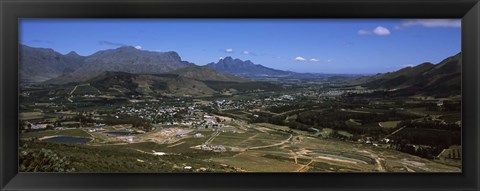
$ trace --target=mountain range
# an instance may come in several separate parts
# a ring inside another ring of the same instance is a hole
[[[172,51],[168,52],[157,52],[140,50],[130,46],[125,46],[120,48],[100,51],[84,58],[82,66],[72,73],[67,73],[55,79],[48,80],[47,83],[54,84],[58,84],[84,81],[96,76],[105,71],[120,72],[124,72],[136,74],[156,74],[172,72],[178,69],[196,65],[186,61],[182,61],[178,53]]]
[[[356,80],[362,85],[371,88],[377,88],[388,89],[392,91],[395,90],[403,94],[408,95],[416,94],[444,96],[453,95],[460,95],[461,91],[461,65],[462,61],[461,57],[461,53],[456,54],[456,55],[449,57],[438,63],[434,64],[427,62],[411,67],[406,67],[396,71],[361,78]]]
[[[243,61],[239,59],[234,59],[229,56],[219,60],[217,63],[210,63],[205,66],[210,67],[220,72],[239,76],[250,77],[273,76],[288,76],[294,74],[294,72],[286,71],[279,70],[266,67],[262,65],[253,63],[249,60]]]
[[[89,56],[80,56],[74,52],[63,55],[51,49],[29,47],[21,44],[22,48],[20,59],[20,72],[22,83],[64,84],[75,82],[82,82],[92,78],[106,71],[117,72],[123,72],[135,74],[152,74],[175,73],[190,77],[201,78],[205,80],[232,81],[246,81],[245,77],[263,77],[268,76],[272,77],[287,76],[292,75],[297,73],[269,68],[259,64],[255,64],[248,60],[244,61],[230,57],[223,58],[216,63],[211,63],[204,66],[198,66],[192,63],[182,60],[178,53],[172,51],[166,52],[157,52],[140,50],[130,46],[125,46],[114,49],[99,51]]]
[[[67,74],[75,71],[83,66],[86,57],[81,56],[74,52],[73,51],[65,55],[63,55],[51,49],[43,48],[33,48],[25,45],[21,45],[19,49],[19,60],[20,64],[19,68],[19,72],[21,83],[37,83],[41,82]]]
[[[53,86],[52,94],[64,96],[71,93],[65,90],[76,90],[70,92],[85,94],[101,94],[127,96],[134,95],[147,95],[204,96],[234,91],[250,91],[260,89],[273,89],[282,87],[266,82],[257,82],[229,74],[220,72],[208,66],[198,66],[192,63],[182,60],[176,52],[155,52],[139,50],[132,47],[123,47],[98,52],[88,56],[80,56],[74,52],[64,55],[49,49],[21,46],[27,51],[22,51],[20,66],[21,78],[24,83],[42,85]]]
[[[216,63],[210,63],[204,66],[198,66],[187,61],[182,60],[178,53],[172,51],[166,52],[159,52],[140,50],[133,47],[127,46],[97,52],[89,56],[81,56],[73,52],[63,55],[51,49],[29,47],[21,44],[20,59],[20,73],[21,83],[30,84],[50,84],[57,85],[88,82],[94,84],[100,77],[111,80],[107,83],[112,85],[123,82],[131,82],[130,91],[136,91],[136,88],[149,87],[139,92],[155,92],[155,89],[168,91],[175,94],[174,89],[188,88],[190,83],[203,90],[199,91],[208,94],[225,90],[234,86],[240,89],[267,88],[269,84],[260,84],[250,80],[259,77],[284,77],[313,78],[323,76],[319,74],[308,74],[272,69],[259,64],[255,64],[249,60],[245,61],[228,57],[221,59]],[[405,94],[445,95],[460,94],[461,54],[459,53],[437,64],[423,63],[416,66],[403,68],[397,71],[358,78],[350,76],[340,76],[344,78],[351,78],[355,84],[377,89],[386,89],[401,92]],[[123,77],[131,81],[122,81]],[[335,77],[335,75],[322,75],[326,76]]]

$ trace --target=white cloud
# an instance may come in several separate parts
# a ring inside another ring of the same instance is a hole
[[[256,54],[250,51],[245,51],[247,50],[241,52],[243,53],[241,54],[248,55],[256,56]]]
[[[377,26],[373,31],[373,33],[379,36],[384,36],[389,35],[391,34],[390,30],[386,28],[381,26]]]
[[[401,24],[396,26],[395,28],[398,29],[409,28],[407,27],[421,26],[429,28],[443,27],[446,28],[460,28],[461,26],[461,20],[459,19],[413,19],[409,20],[404,20]]]
[[[391,33],[389,29],[385,27],[381,26],[377,26],[375,29],[371,30],[366,29],[362,29],[358,31],[357,32],[358,35],[372,35],[383,36],[390,35]]]
[[[220,60],[224,58],[225,57],[219,57]]]
[[[328,59],[327,62],[330,62],[328,63],[332,62],[332,59]]]
[[[293,60],[300,61],[306,61],[306,59],[302,57],[298,56],[300,57],[297,57]]]
[[[134,48],[139,49],[139,50],[142,49],[142,46],[136,45],[138,46],[134,46]]]
[[[233,49],[232,48],[228,48],[224,50],[226,51],[224,52],[229,53],[233,53]]]
[[[412,64],[405,64],[407,65],[402,65],[402,67],[414,67],[414,65]]]
[[[368,35],[372,34],[372,32],[365,29],[362,29],[358,31],[357,34],[360,35]]]
[[[293,59],[296,61],[300,61],[305,62],[303,61],[314,62],[319,62],[320,60],[316,58],[311,58],[309,59],[299,56]],[[278,58],[280,58],[279,56]]]

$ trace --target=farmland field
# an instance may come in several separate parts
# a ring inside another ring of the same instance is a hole
[[[390,128],[394,128],[401,122],[399,121],[387,121],[383,122],[379,122],[379,126],[381,127]]]

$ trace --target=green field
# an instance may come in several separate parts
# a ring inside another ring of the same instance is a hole
[[[28,120],[37,119],[41,119],[45,116],[44,115],[42,112],[22,112],[24,113],[19,113],[19,119],[22,120]]]
[[[30,138],[34,137],[37,138],[41,138],[47,136],[60,136],[79,137],[84,137],[86,138],[91,137],[90,134],[86,133],[84,130],[80,129],[69,129],[65,130],[39,130],[31,132],[23,133],[22,133],[20,138]]]
[[[346,137],[350,138],[354,135],[346,131],[338,131],[338,135],[339,134]]]
[[[346,121],[345,120],[345,124],[351,127],[359,126],[363,125],[359,122],[358,122],[354,119],[350,119]]]
[[[275,124],[263,123],[255,123],[255,125],[262,127],[264,127],[277,130],[286,131],[290,130],[290,128],[286,126],[274,125]]]
[[[402,121],[386,121],[384,122],[379,122],[379,126],[381,127],[388,128],[394,128]]]
[[[274,144],[282,141],[288,138],[288,135],[274,134],[265,133],[259,132],[249,132],[247,133],[222,133],[217,137],[213,140],[211,144],[216,145],[220,145],[237,147],[244,148],[263,146]]]
[[[214,159],[214,161],[227,164],[233,166],[240,168],[246,171],[253,172],[258,172],[260,168],[262,172],[291,172],[296,170],[300,168],[300,166],[291,162],[288,162],[283,160],[273,159],[269,157],[265,157],[260,154],[256,152],[243,152],[239,154],[232,157],[224,158],[220,158]]]
[[[148,173],[171,172],[190,172],[199,170],[200,168],[204,168],[211,172],[220,171],[224,172],[233,171],[233,168],[219,165],[215,163],[205,162],[197,156],[211,157],[217,154],[212,152],[192,151],[188,154],[182,155],[171,155],[157,156],[136,151],[129,145],[125,145],[121,147],[115,146],[91,146],[83,144],[50,143],[40,142],[27,142],[22,145],[28,145],[27,150],[30,152],[36,152],[42,149],[53,150],[59,157],[66,157],[70,162],[69,167],[74,167],[76,172],[144,172]],[[192,166],[193,168],[189,170],[182,168],[185,166]]]

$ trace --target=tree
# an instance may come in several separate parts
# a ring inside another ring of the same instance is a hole
[[[27,123],[21,120],[19,120],[19,125],[18,126],[19,130],[22,130],[26,128],[27,127]]]
[[[19,159],[19,170],[22,172],[74,172],[75,168],[71,167],[71,164],[67,157],[61,157],[59,156],[51,150],[44,149],[38,150],[34,150],[27,147],[29,146],[25,144],[20,148]]]
[[[52,130],[53,128],[54,130],[54,125],[50,124],[49,123],[46,127],[46,129]]]
[[[59,121],[55,121],[57,122],[54,122],[54,126],[57,127],[61,127],[62,125],[63,124]]]

